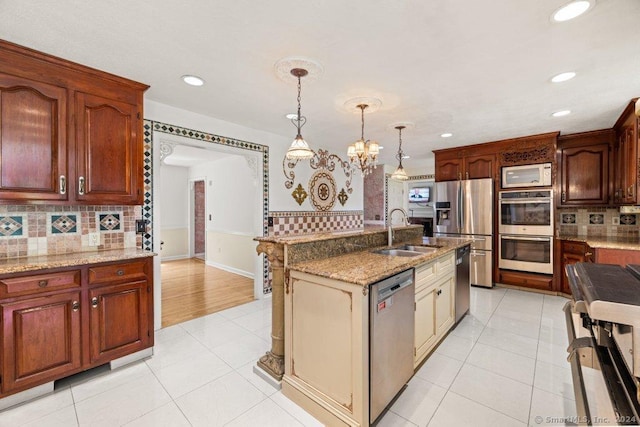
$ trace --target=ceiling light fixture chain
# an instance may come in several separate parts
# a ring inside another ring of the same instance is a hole
[[[379,153],[379,144],[375,141],[365,140],[364,135],[364,110],[370,106],[364,103],[362,103],[355,106],[361,110],[361,138],[353,144],[349,145],[347,154],[353,167],[360,169],[363,177],[372,172],[377,166],[377,157]]]

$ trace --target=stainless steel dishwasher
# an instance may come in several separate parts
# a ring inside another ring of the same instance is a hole
[[[455,323],[458,323],[465,314],[469,311],[470,305],[470,245],[466,245],[466,246],[456,249],[456,283],[455,306]]]
[[[373,423],[413,375],[414,347],[414,321],[415,317],[414,306],[415,295],[414,270],[412,269],[397,274],[374,284],[370,288],[370,320],[369,331],[370,359],[369,363],[370,381],[370,422]]]

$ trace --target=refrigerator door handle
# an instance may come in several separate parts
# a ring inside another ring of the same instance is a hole
[[[457,232],[461,234],[463,227],[463,191],[462,182],[459,182],[458,185],[457,198],[458,198],[457,202],[458,206],[457,215],[457,225],[458,229]]]

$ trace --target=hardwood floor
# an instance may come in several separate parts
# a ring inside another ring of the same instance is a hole
[[[184,260],[167,261],[161,263],[162,288],[162,328],[199,317],[254,300],[253,293],[253,280],[236,274],[208,266],[201,260],[193,258]]]

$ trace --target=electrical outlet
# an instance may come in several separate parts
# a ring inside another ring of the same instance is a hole
[[[100,243],[100,235],[98,232],[88,233],[89,246],[98,246]]]
[[[619,225],[620,223],[620,218],[619,216],[615,216],[613,217],[612,218],[612,225]]]

